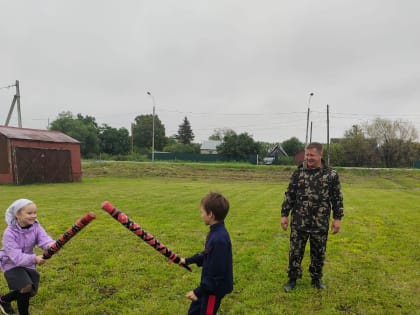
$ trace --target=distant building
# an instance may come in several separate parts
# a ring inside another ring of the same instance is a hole
[[[51,183],[56,182],[65,182],[80,181],[82,176],[80,150],[80,142],[68,136],[61,132],[54,131],[0,126],[0,183],[15,184],[25,184],[45,182]]]
[[[267,165],[269,165],[275,163],[275,161],[277,161],[279,157],[287,157],[288,155],[282,147],[281,145],[276,145],[270,152],[267,156],[268,157],[263,158],[263,163]]]
[[[200,153],[203,154],[217,154],[217,147],[221,145],[222,143],[222,141],[218,140],[206,140],[208,141],[203,141],[200,149]]]
[[[277,158],[283,156],[287,157],[288,155],[284,149],[283,149],[281,145],[276,145],[270,152],[268,156]]]

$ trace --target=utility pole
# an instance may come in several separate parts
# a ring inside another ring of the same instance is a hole
[[[134,129],[134,123],[131,123],[131,153],[133,156],[134,152],[134,131],[133,133]]]
[[[148,95],[152,97],[153,107],[152,125],[152,162],[154,162],[155,144],[155,99],[153,95],[149,92],[147,92]]]
[[[314,93],[311,92],[309,95],[308,104],[307,117],[306,130],[305,147],[305,149],[308,143],[308,133],[309,123],[310,107],[310,103],[311,99],[314,94]]]
[[[313,142],[312,141],[312,133],[313,123],[311,120],[310,127],[310,132],[309,143]]]
[[[329,128],[329,106],[327,103],[327,164],[329,167],[330,163],[330,145]]]
[[[18,120],[18,124],[19,128],[22,128],[21,110],[20,103],[20,93],[19,82],[20,81],[16,80],[14,85],[10,85],[16,87],[16,94],[15,94],[9,111],[5,124],[5,126],[8,126],[9,122],[10,122],[11,116],[13,112],[15,104],[17,103]]]

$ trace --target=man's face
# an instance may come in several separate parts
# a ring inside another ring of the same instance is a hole
[[[306,149],[305,152],[305,158],[307,162],[307,167],[311,169],[317,168],[321,167],[321,161],[322,155],[317,149],[313,148],[309,149]]]

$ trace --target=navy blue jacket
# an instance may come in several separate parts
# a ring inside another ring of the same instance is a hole
[[[229,234],[225,227],[224,222],[219,222],[210,226],[210,231],[207,237],[204,251],[186,259],[186,264],[188,265],[193,263],[203,267],[202,269],[200,285],[193,291],[198,298],[203,295],[214,295],[221,297],[233,291],[233,277],[232,254],[232,247]]]

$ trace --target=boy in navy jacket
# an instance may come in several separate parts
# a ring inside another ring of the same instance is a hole
[[[180,263],[189,265],[194,263],[198,266],[202,266],[201,280],[199,286],[186,294],[186,297],[192,301],[187,315],[205,315],[216,314],[221,302],[222,298],[233,290],[232,248],[229,234],[224,225],[224,221],[229,209],[229,202],[222,194],[211,192],[203,197],[200,204],[201,212],[201,217],[204,223],[210,226],[210,231],[207,236],[204,251],[188,258],[182,258]]]

